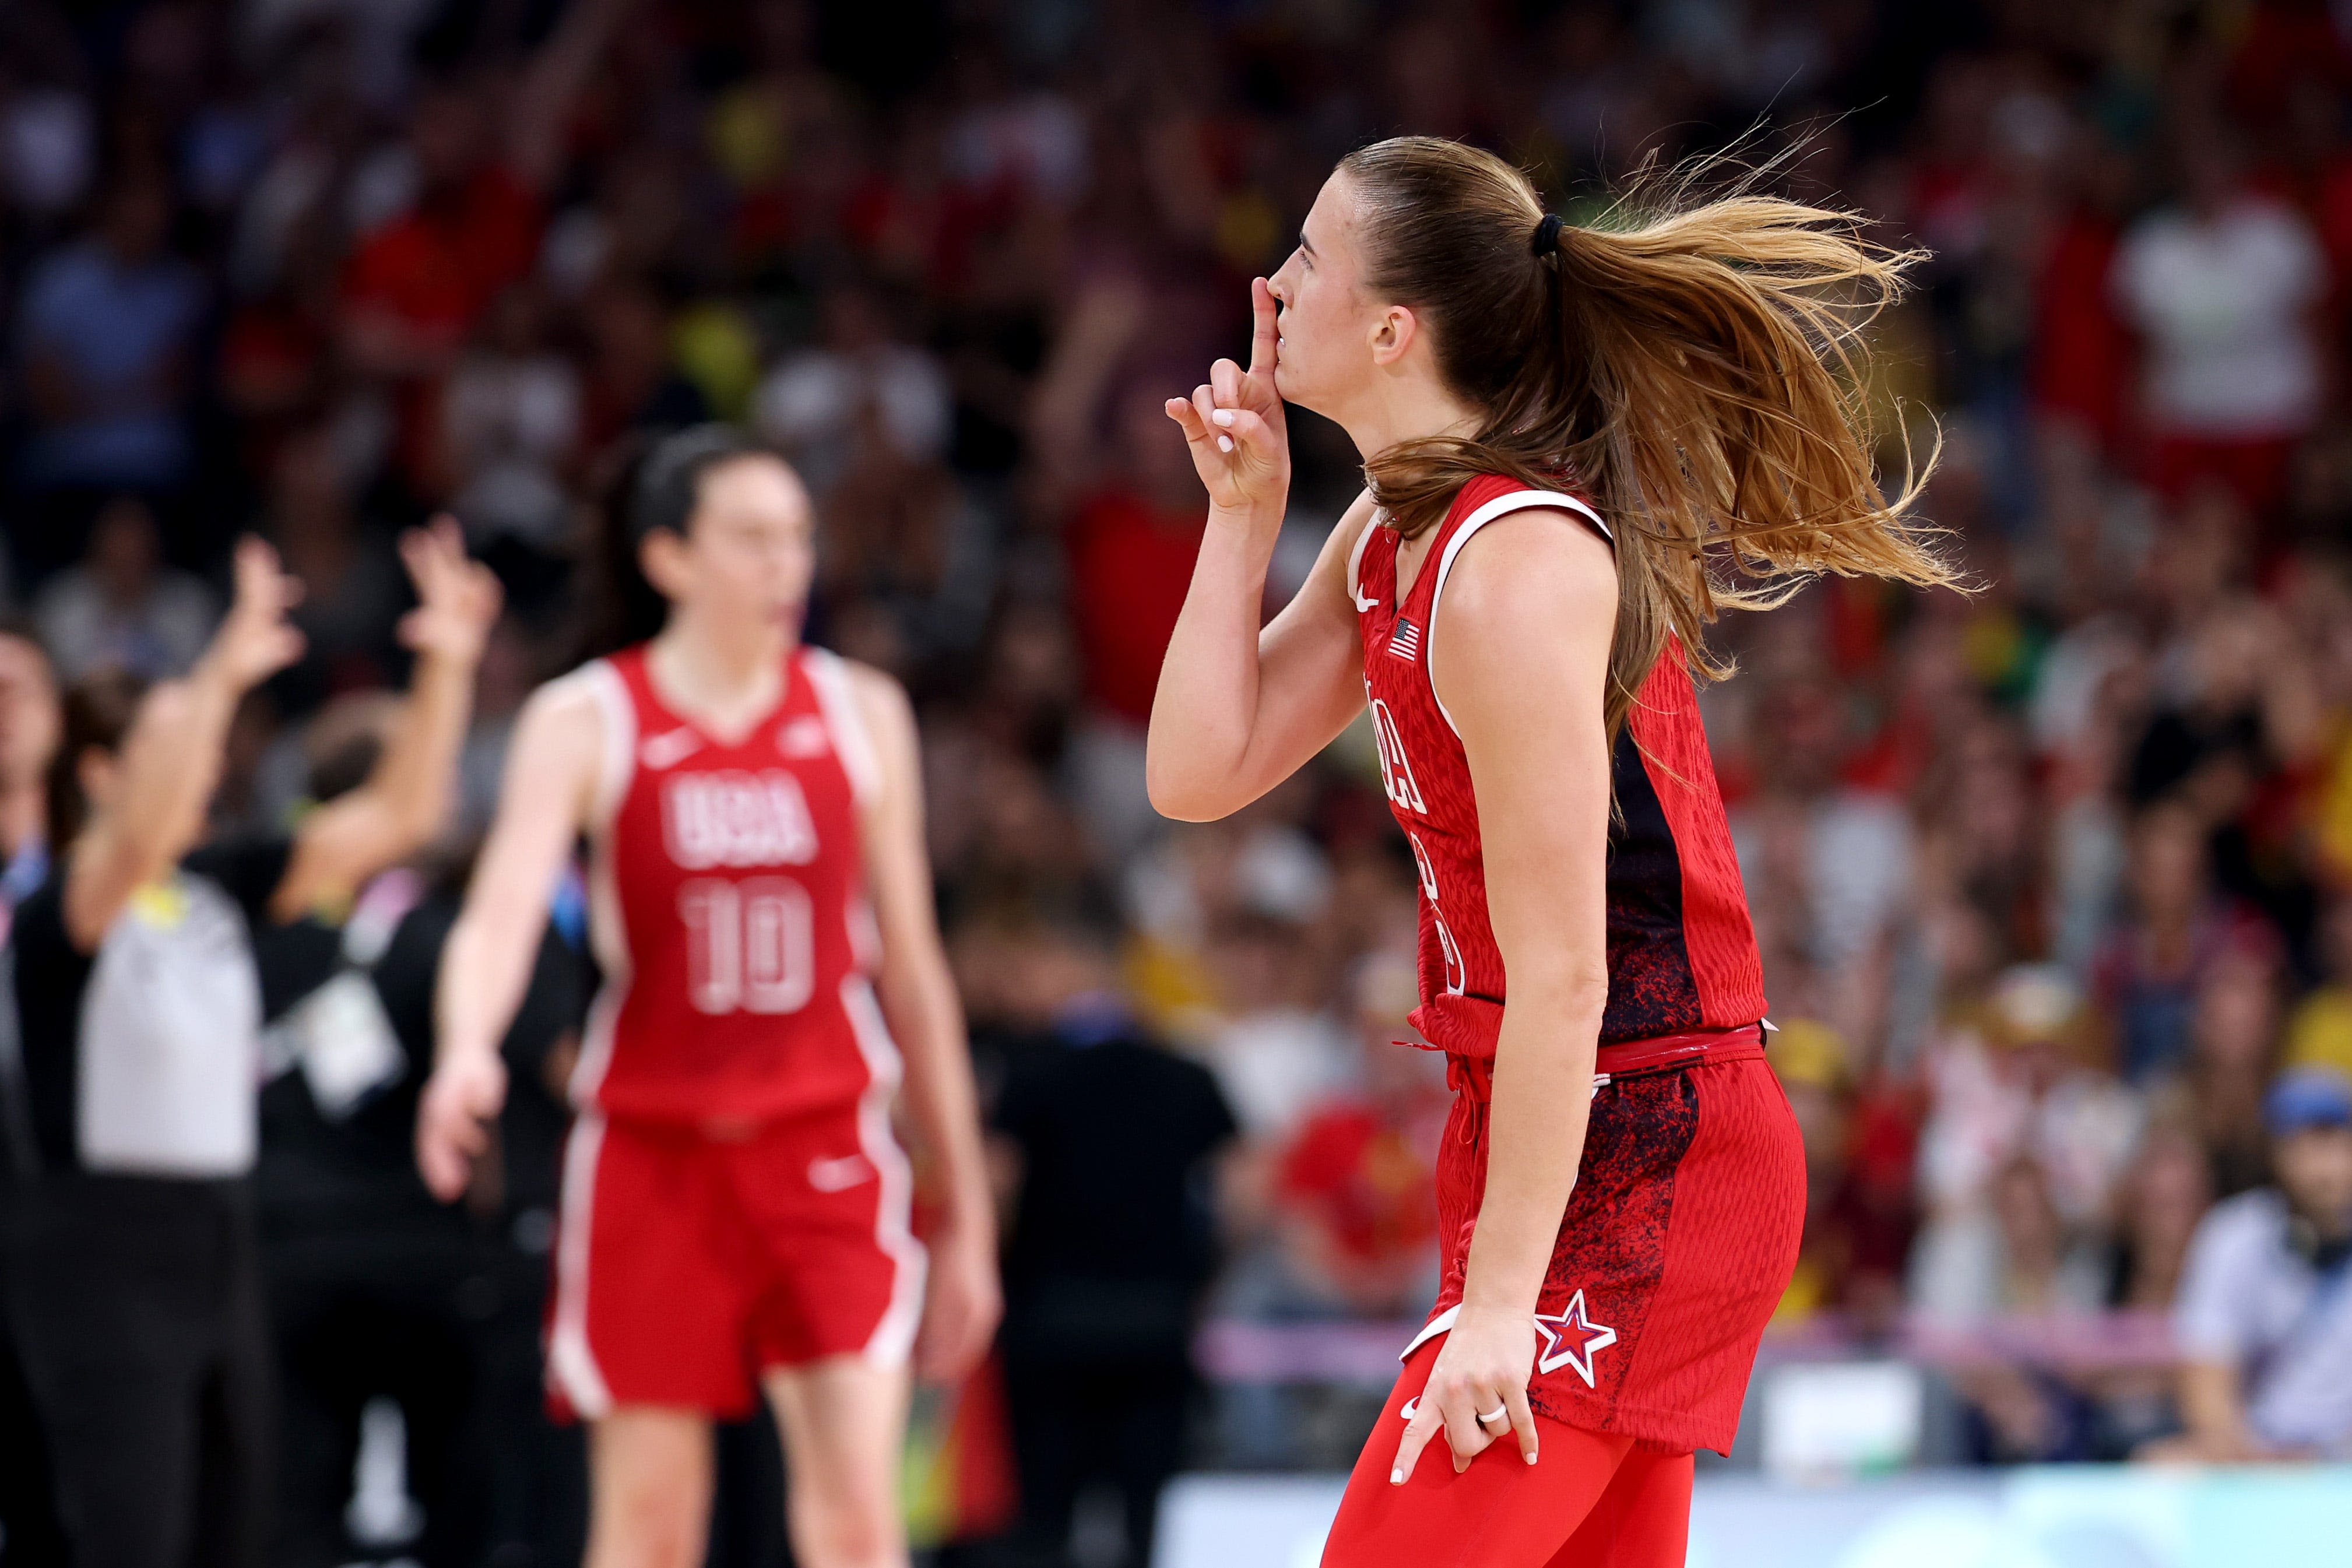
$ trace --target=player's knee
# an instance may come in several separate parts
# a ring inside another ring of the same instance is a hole
[[[595,1499],[589,1568],[700,1568],[703,1542],[699,1491],[681,1479],[647,1475],[630,1484],[606,1485]]]
[[[887,1494],[853,1489],[794,1499],[795,1545],[807,1568],[901,1568],[907,1560],[901,1531]]]

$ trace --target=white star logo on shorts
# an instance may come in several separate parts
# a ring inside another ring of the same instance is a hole
[[[1564,1365],[1571,1367],[1590,1388],[1595,1384],[1592,1359],[1596,1352],[1616,1343],[1618,1336],[1614,1328],[1592,1322],[1588,1317],[1583,1290],[1580,1289],[1572,1296],[1562,1313],[1552,1316],[1535,1314],[1536,1328],[1545,1340],[1536,1365],[1538,1373],[1549,1373]]]

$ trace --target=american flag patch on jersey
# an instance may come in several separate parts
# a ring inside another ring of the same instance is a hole
[[[1421,630],[1412,620],[1400,616],[1395,624],[1388,651],[1391,656],[1410,661],[1417,658],[1421,648]]]

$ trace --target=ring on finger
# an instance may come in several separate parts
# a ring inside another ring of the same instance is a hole
[[[1497,1406],[1494,1411],[1477,1415],[1476,1420],[1482,1426],[1499,1421],[1507,1421],[1508,1415],[1507,1406]]]

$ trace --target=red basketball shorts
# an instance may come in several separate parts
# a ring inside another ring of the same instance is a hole
[[[1437,1341],[1413,1351],[1350,1478],[1320,1561],[1328,1568],[1684,1568],[1693,1474],[1693,1455],[1640,1447],[1625,1435],[1602,1435],[1538,1415],[1538,1464],[1527,1466],[1512,1434],[1481,1453],[1457,1476],[1443,1432],[1432,1437],[1404,1484],[1391,1485],[1389,1476],[1407,1426],[1409,1406],[1420,1396],[1438,1355]]]
[[[1539,1353],[1528,1387],[1532,1411],[1592,1433],[1625,1436],[1655,1450],[1729,1449],[1759,1341],[1795,1268],[1805,1207],[1804,1154],[1793,1115],[1760,1047],[1748,1046],[1681,1068],[1617,1078],[1595,1093],[1579,1172],[1536,1308]],[[1420,1338],[1442,1334],[1460,1300],[1486,1171],[1486,1088],[1484,1074],[1456,1059],[1457,1099],[1436,1172],[1444,1272],[1436,1309]]]
[[[925,1253],[908,1227],[910,1171],[878,1110],[852,1106],[768,1125],[740,1140],[707,1136],[701,1130],[581,1115],[567,1141],[548,1342],[550,1405],[560,1417],[597,1418],[616,1405],[659,1405],[736,1417],[751,1408],[761,1372],[853,1353],[889,1365],[903,1363],[912,1344],[921,1303]]]

